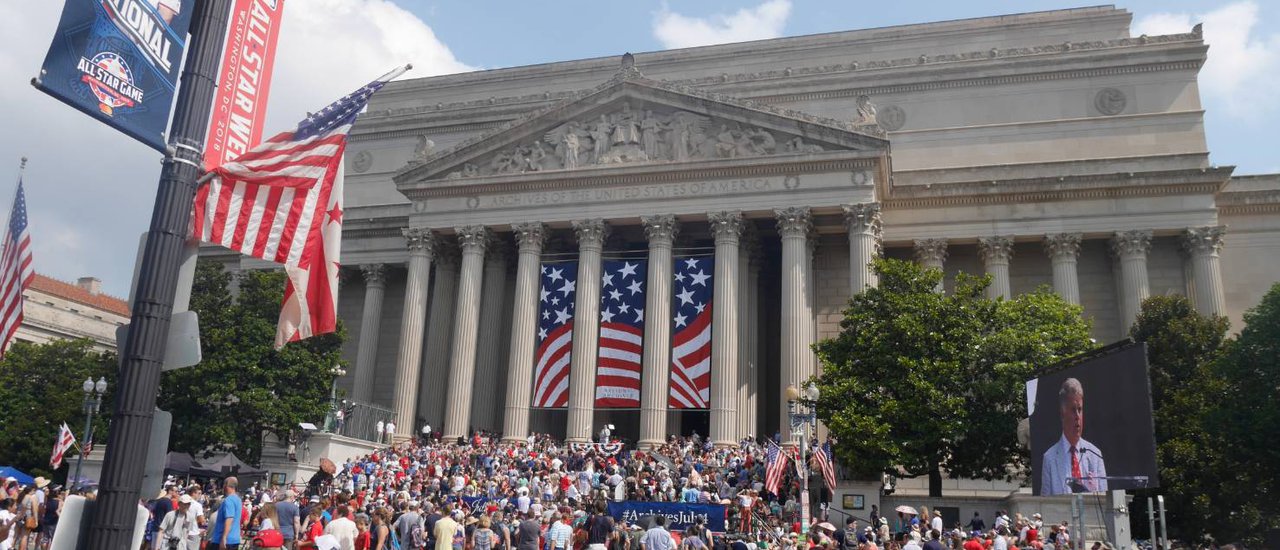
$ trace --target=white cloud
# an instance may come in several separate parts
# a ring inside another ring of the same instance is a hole
[[[0,200],[0,219],[8,208],[20,156],[32,158],[25,178],[36,271],[65,280],[91,275],[101,278],[108,293],[127,296],[140,233],[146,229],[151,213],[160,166],[160,154],[33,89],[26,81],[38,72],[56,26],[62,2],[0,2],[0,36],[5,36],[6,47],[0,50],[0,127]],[[272,88],[266,132],[268,136],[296,124],[307,110],[315,110],[398,65],[409,61],[416,67],[405,77],[420,77],[468,70],[419,18],[386,0],[295,0],[287,3]]]
[[[1133,35],[1157,35],[1189,32],[1196,23],[1203,23],[1204,40],[1210,47],[1207,60],[1199,75],[1199,86],[1207,100],[1213,101],[1234,118],[1255,119],[1259,115],[1275,109],[1274,91],[1280,83],[1280,34],[1264,35],[1255,31],[1259,25],[1259,5],[1251,0],[1228,4],[1209,12],[1197,14],[1177,13],[1158,13],[1143,17],[1134,25]]]
[[[652,29],[654,37],[666,48],[682,48],[780,37],[790,13],[792,5],[790,0],[767,0],[752,8],[742,8],[731,14],[715,14],[708,17],[692,17],[673,12],[665,5],[655,16]]]

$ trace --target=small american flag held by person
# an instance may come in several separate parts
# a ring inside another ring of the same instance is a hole
[[[714,259],[710,257],[685,257],[675,259],[674,280],[673,326],[669,399],[669,407],[677,409],[709,409],[712,320],[712,304],[714,276]]]
[[[769,440],[767,449],[766,476],[764,487],[765,490],[776,495],[787,465],[788,455],[783,452],[773,440]]]
[[[533,406],[540,408],[567,408],[575,307],[576,281],[578,264],[575,260],[566,262],[542,263],[541,271],[540,301],[536,339]]]
[[[0,356],[2,358],[13,336],[22,322],[24,315],[24,299],[23,294],[34,278],[33,261],[23,185],[20,177],[4,240],[3,251],[0,257],[0,312]]]

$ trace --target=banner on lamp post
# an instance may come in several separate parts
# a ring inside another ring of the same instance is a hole
[[[261,141],[284,0],[234,0],[213,105],[204,154],[205,168],[211,169],[237,157]]]

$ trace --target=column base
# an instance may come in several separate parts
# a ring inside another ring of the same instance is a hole
[[[527,437],[503,437],[500,441],[501,443],[510,444],[527,443],[528,440]]]
[[[665,441],[661,440],[641,440],[636,443],[637,449],[644,450],[650,450],[658,448],[665,444]]]
[[[577,443],[592,443],[593,440],[591,438],[577,437],[567,437],[565,442],[570,444]]]

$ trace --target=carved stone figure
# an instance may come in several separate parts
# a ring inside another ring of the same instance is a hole
[[[433,152],[435,145],[433,141],[429,139],[424,135],[419,135],[417,138],[417,143],[414,151],[413,158],[411,162],[418,163],[424,162]]]
[[[653,116],[652,111],[646,110],[640,123],[642,148],[650,160],[655,160],[660,158],[660,132],[663,130],[664,126],[660,120]]]
[[[821,146],[814,144],[806,144],[801,137],[797,136],[786,142],[783,147],[783,151],[789,153],[814,153],[824,151]]]
[[[564,133],[562,144],[563,148],[563,152],[559,155],[565,169],[574,169],[578,167],[579,139],[577,133],[572,131]]]
[[[854,121],[854,126],[869,126],[878,124],[877,119],[876,107],[871,101],[870,97],[866,95],[859,95],[856,101],[857,109]]]
[[[591,161],[594,165],[600,163],[604,156],[608,151],[609,145],[608,141],[610,132],[610,126],[606,115],[601,115],[600,121],[593,126],[590,131],[590,136],[593,142],[593,148]]]
[[[526,160],[527,164],[527,169],[530,171],[541,171],[543,167],[542,163],[548,156],[540,141],[534,143],[533,147],[529,150],[529,154]]]
[[[715,150],[715,156],[719,158],[733,158],[737,156],[738,144],[738,139],[733,130],[728,129],[725,125],[721,125],[720,130],[716,137]]]
[[[614,116],[613,125],[613,145],[638,144],[641,142],[639,123],[628,102],[622,103],[622,110]]]

